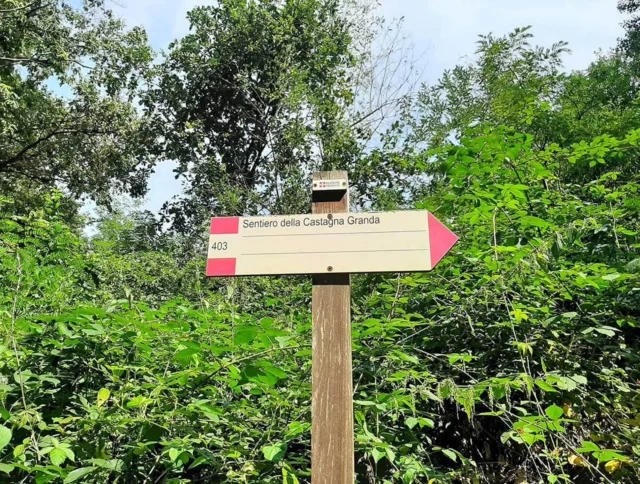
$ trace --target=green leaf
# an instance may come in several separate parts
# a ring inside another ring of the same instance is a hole
[[[374,459],[374,460],[377,464],[380,460],[382,458],[385,456],[385,453],[382,451],[376,448],[374,448],[371,450],[371,454]]]
[[[273,387],[277,384],[278,380],[277,376],[271,373],[265,371],[261,371],[257,377],[257,380],[271,387]]]
[[[95,466],[98,467],[114,471],[120,471],[124,465],[123,461],[119,459],[112,459],[108,460],[102,459],[89,459],[89,462]]]
[[[14,447],[13,454],[14,458],[17,458],[25,453],[26,447],[24,444],[21,444]]]
[[[269,366],[264,366],[264,370],[280,379],[284,379],[288,378],[288,374],[277,366]]]
[[[266,460],[276,463],[280,461],[284,456],[287,449],[287,444],[281,442],[262,447],[263,454]]]
[[[441,449],[441,452],[449,458],[455,462],[457,461],[457,456],[455,452],[451,450],[447,449]]]
[[[395,351],[392,353],[401,359],[401,360],[415,364],[419,364],[419,361],[417,357],[400,351]]]
[[[10,474],[15,468],[15,466],[8,464],[0,464],[0,472],[5,472],[3,473]]]
[[[406,426],[410,429],[413,429],[418,423],[418,419],[414,417],[410,417],[405,420],[405,422]]]
[[[395,461],[395,457],[396,457],[395,453],[392,449],[391,447],[386,447],[385,450],[386,455],[389,461],[392,463]]]
[[[551,419],[553,420],[557,420],[561,418],[562,417],[564,412],[562,408],[556,405],[552,405],[545,410],[546,415]]]
[[[127,408],[136,408],[140,407],[145,406],[153,402],[153,400],[149,398],[142,396],[137,396],[129,401],[126,405]]]
[[[181,453],[181,451],[175,448],[170,448],[168,454],[171,462],[175,462],[177,460]]]
[[[531,226],[541,228],[548,228],[551,224],[543,219],[533,216],[526,216],[521,218],[520,223],[524,226]]]
[[[8,445],[11,440],[12,436],[12,431],[8,428],[3,425],[0,425],[0,450],[1,450]]]
[[[612,328],[606,327],[597,327],[599,328],[595,328],[595,331],[599,333],[610,337],[614,337],[615,336],[615,332]]]
[[[627,462],[628,458],[622,454],[610,449],[606,449],[592,454],[601,462],[607,462],[614,459]]]
[[[65,443],[66,444],[62,444],[59,448],[66,454],[67,458],[73,462],[74,460],[75,462],[75,455],[73,451],[69,446],[69,445]]]
[[[530,446],[537,442],[538,441],[544,441],[546,440],[544,436],[543,435],[529,434],[525,434],[520,437],[524,442]]]
[[[501,443],[504,444],[515,435],[516,435],[515,432],[508,431],[501,434],[500,439]]]
[[[536,382],[535,383],[538,387],[546,392],[557,392],[557,390],[547,383],[542,380],[538,379],[534,381]]]
[[[94,467],[86,467],[84,468],[79,468],[72,471],[68,474],[64,481],[64,484],[74,482],[79,479],[93,472],[98,468]]]
[[[67,458],[66,454],[62,449],[58,448],[53,448],[49,454],[49,457],[54,466],[60,466],[64,463]]]
[[[432,428],[434,428],[435,424],[433,420],[428,418],[420,418],[419,420],[419,424],[421,428],[427,427]]]
[[[57,447],[61,444],[60,443],[58,439],[50,435],[46,435],[48,436],[43,437],[40,443],[44,446]]]
[[[579,375],[571,375],[573,376],[569,377],[577,383],[583,385],[587,385],[588,383],[588,381],[586,377]]]
[[[494,400],[498,401],[506,396],[506,385],[491,385],[490,387],[490,391],[492,396]]]
[[[52,473],[43,473],[48,471],[41,471],[36,474],[35,483],[36,484],[46,484],[58,478],[59,477]]]
[[[204,463],[207,462],[207,458],[201,456],[201,457],[196,458],[194,462],[189,466],[189,469],[192,469],[199,466]]]
[[[266,317],[262,319],[261,320],[259,324],[262,329],[268,329],[274,324],[274,320],[272,318]]]
[[[259,328],[255,326],[243,325],[236,328],[236,333],[234,336],[234,344],[238,346],[251,343],[255,339],[259,332]]]
[[[176,354],[174,358],[176,362],[177,362],[183,367],[188,366],[192,361],[193,356],[199,353],[201,351],[197,348],[193,348],[191,347],[183,349]]]
[[[110,397],[110,392],[107,388],[103,388],[98,391],[97,400],[97,406],[100,407],[106,403]]]
[[[299,481],[295,475],[291,473],[284,467],[283,466],[282,472],[283,480],[283,484],[300,484]]]
[[[581,441],[582,447],[581,447],[575,450],[580,453],[595,452],[601,451],[598,445],[592,442],[588,441]]]

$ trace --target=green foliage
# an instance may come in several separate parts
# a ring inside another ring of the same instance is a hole
[[[448,188],[439,198],[440,212],[461,236],[461,244],[432,275],[365,276],[354,280],[354,363],[357,475],[374,475],[390,482],[420,482],[434,478],[443,482],[479,478],[492,483],[505,473],[505,465],[525,479],[575,479],[589,475],[604,475],[619,482],[634,482],[638,453],[638,341],[639,274],[636,265],[640,225],[637,175],[606,171],[609,161],[615,166],[618,154],[636,150],[636,131],[624,139],[600,138],[585,146],[534,151],[532,137],[505,129],[474,129],[457,145],[432,151]],[[90,257],[80,240],[56,221],[54,196],[51,207],[39,217],[3,217],[3,266],[8,268],[3,321],[6,337],[2,352],[5,457],[2,463],[10,478],[96,482],[106,479],[235,482],[307,481],[309,475],[310,425],[310,324],[308,283],[295,290],[285,279],[280,290],[274,280],[260,296],[255,285],[208,286],[192,293],[193,301],[151,298],[152,306],[133,296],[163,289],[140,285],[119,300],[95,299],[86,269],[91,257],[105,260],[90,269],[107,275],[107,266],[124,256],[108,245]],[[561,183],[561,171],[578,163],[598,176],[585,185]],[[102,244],[118,233],[110,221],[98,240]],[[136,251],[142,265],[152,255]],[[139,272],[135,267],[119,267],[123,274]],[[432,208],[431,197],[417,205]]]
[[[619,49],[637,62],[640,51],[640,19],[638,14],[640,10],[640,2],[637,0],[618,0],[618,10],[622,13],[632,16],[626,20],[623,24],[625,28],[626,32],[626,36],[619,40]]]
[[[533,134],[536,149],[544,149],[554,142],[566,146],[604,134],[621,137],[638,126],[638,85],[632,80],[636,78],[635,68],[620,54],[602,55],[584,71],[567,74],[562,72],[562,58],[569,52],[566,43],[560,42],[548,48],[530,46],[533,36],[529,28],[522,28],[502,37],[482,36],[477,45],[476,57],[470,64],[458,66],[446,72],[436,85],[423,87],[418,95],[417,103],[418,115],[412,112],[410,124],[413,132],[409,139],[410,144],[426,141],[432,145],[445,143],[450,136],[459,137],[470,127],[479,123],[495,126],[506,125],[518,131]]]
[[[363,206],[428,208],[455,230],[461,241],[433,272],[427,274],[371,275],[353,277],[354,410],[357,481],[364,483],[473,483],[608,482],[632,484],[640,480],[640,184],[637,94],[632,61],[620,54],[602,57],[582,73],[561,74],[562,43],[548,49],[530,48],[527,28],[502,38],[482,37],[476,63],[447,73],[439,85],[421,90],[417,105],[408,105],[377,148],[361,158],[352,157],[359,134],[346,128],[343,108],[352,102],[347,73],[352,64],[350,27],[334,1],[248,2],[231,0],[191,12],[192,33],[172,45],[144,102],[148,117],[144,140],[153,153],[175,157],[194,194],[164,214],[196,225],[211,214],[306,210],[305,176],[316,166],[352,166]],[[41,190],[32,197],[25,182],[2,178],[18,200],[0,196],[0,472],[2,482],[293,483],[310,482],[311,324],[309,278],[205,279],[202,246],[192,238],[169,232],[147,212],[115,206],[98,214],[97,233],[88,238],[78,230],[75,189],[66,194]],[[73,103],[56,99],[39,84],[54,74],[77,88],[80,103],[84,86],[95,94],[92,102],[116,103],[113,93],[136,90],[136,69],[149,60],[139,31],[126,32],[108,16],[97,23],[89,16],[103,8],[99,1],[80,11],[59,3],[0,2],[0,33],[0,55],[34,55],[41,40],[29,32],[46,20],[61,39],[46,62],[32,60],[24,77],[0,63],[0,78],[32,90],[34,105],[0,83],[0,115],[14,109],[33,121],[44,115],[63,116]],[[0,154],[8,128],[28,138],[32,125],[0,116]],[[79,183],[105,188],[83,164],[74,173]],[[73,25],[92,48],[66,44]],[[100,154],[107,180],[123,166]],[[75,64],[85,57],[106,61],[90,73]],[[72,162],[85,148],[55,144]],[[135,154],[149,154],[138,138]],[[77,111],[97,116],[88,103]],[[134,114],[131,103],[118,106]]]
[[[225,0],[214,6],[196,8],[188,14],[191,25],[191,33],[170,45],[168,54],[158,69],[156,83],[143,100],[151,120],[154,139],[162,138],[149,147],[155,154],[178,161],[177,173],[183,177],[189,196],[172,204],[166,213],[178,231],[187,232],[197,229],[213,213],[225,214],[256,213],[262,210],[292,214],[301,210],[308,197],[303,187],[310,171],[320,166],[330,167],[347,161],[350,132],[344,131],[341,122],[345,105],[351,102],[352,94],[347,83],[347,71],[353,62],[350,55],[348,25],[339,13],[339,4],[334,0],[259,1]]]
[[[277,478],[268,478],[289,447],[308,453],[308,441],[309,355],[304,349],[311,330],[307,314],[301,313],[286,321],[262,320],[251,333],[252,338],[239,338],[254,317],[230,312],[223,306],[208,310],[194,310],[175,300],[153,309],[141,303],[131,306],[128,301],[113,301],[102,307],[79,307],[54,316],[35,316],[15,321],[20,343],[17,355],[23,369],[23,383],[10,379],[3,390],[9,411],[8,424],[14,427],[12,477],[52,475],[69,482],[78,476],[98,482],[117,477],[126,482],[167,479],[242,482],[264,476],[263,482],[277,482]],[[2,352],[3,367],[15,372],[15,355],[5,347]],[[22,408],[20,391],[29,405]],[[53,358],[41,358],[43,352]]]
[[[148,168],[137,156],[140,120],[131,101],[138,90],[140,76],[152,58],[144,31],[138,28],[126,30],[123,22],[114,18],[111,12],[105,9],[101,0],[89,0],[76,9],[67,1],[1,0],[0,5],[0,189],[19,198],[33,196],[33,192],[62,185],[77,197],[87,194],[107,202],[113,185],[139,195],[145,191]],[[57,85],[70,93],[66,96],[55,95],[49,88]]]

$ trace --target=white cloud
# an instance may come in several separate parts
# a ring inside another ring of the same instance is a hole
[[[439,78],[443,70],[454,66],[474,53],[477,36],[491,32],[500,35],[510,32],[516,27],[533,26],[534,42],[540,45],[550,45],[560,40],[568,41],[573,54],[565,58],[567,70],[585,68],[594,57],[594,52],[601,48],[605,50],[614,46],[617,38],[623,33],[619,23],[623,20],[613,0],[538,0],[534,2],[519,0],[382,0],[382,10],[386,17],[404,17],[404,27],[419,50],[427,50],[423,57],[426,69],[425,76],[427,81],[434,82]]]

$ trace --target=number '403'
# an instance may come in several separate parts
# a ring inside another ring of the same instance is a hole
[[[227,242],[213,242],[211,246],[211,249],[214,250],[218,250],[220,251],[227,250],[228,246],[227,247]]]

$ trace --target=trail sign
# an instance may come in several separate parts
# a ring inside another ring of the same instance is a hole
[[[431,270],[459,239],[428,211],[402,211],[397,212],[363,213],[338,213],[284,216],[213,218],[211,224],[207,270],[207,276],[230,276],[339,273],[399,272],[419,272]]]
[[[207,276],[218,277],[260,275],[307,274],[313,275],[312,317],[312,484],[354,484],[353,403],[350,306],[350,273],[385,272],[419,272],[431,270],[459,239],[428,211],[413,211],[370,213],[349,213],[348,173],[341,171],[314,173],[312,214],[302,215],[259,217],[225,217],[212,219],[208,253]]]

